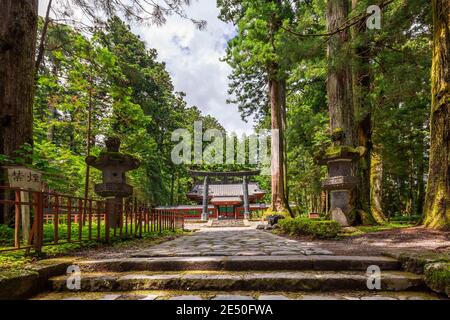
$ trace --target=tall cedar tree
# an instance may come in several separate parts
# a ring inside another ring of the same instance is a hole
[[[288,210],[286,174],[287,164],[285,132],[286,128],[286,74],[288,65],[283,61],[286,54],[281,34],[283,34],[282,25],[285,20],[289,20],[292,13],[292,8],[290,2],[278,0],[238,1],[232,0],[222,0],[217,3],[221,9],[221,19],[235,24],[238,28],[238,35],[229,42],[226,61],[234,68],[231,76],[230,93],[235,95],[236,99],[232,101],[238,104],[243,117],[253,114],[260,120],[270,115],[270,126],[272,130],[271,169],[271,210],[279,212]]]
[[[432,100],[430,132],[430,153],[428,182],[424,209],[425,215],[425,225],[432,228],[450,227],[450,112],[450,2],[447,0],[432,0],[433,16],[433,40],[432,73]]]
[[[33,99],[35,61],[35,52],[37,35],[38,13],[38,0],[0,0],[0,125],[0,154],[9,157],[22,148],[27,144],[32,145],[33,141],[32,133],[33,115],[32,111]],[[99,10],[109,16],[120,14],[124,15],[127,19],[142,22],[146,21],[159,25],[165,23],[167,15],[176,14],[184,18],[189,19],[200,29],[205,27],[205,22],[187,17],[183,10],[184,5],[189,5],[189,1],[172,0],[161,2],[150,2],[143,0],[138,0],[131,6],[126,1],[116,0],[71,0],[72,4],[79,7],[88,18],[97,19]],[[61,5],[65,15],[70,11],[64,9],[64,5]]]
[[[34,70],[34,57],[36,41],[38,14],[38,0],[0,0],[0,117],[0,154],[10,157],[18,156],[17,152],[24,148],[26,144],[32,145],[33,141],[32,127],[33,123],[33,117],[32,110],[33,106]]]

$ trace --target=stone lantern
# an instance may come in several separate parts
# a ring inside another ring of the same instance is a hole
[[[341,145],[340,139],[336,139],[333,146],[326,149],[325,154],[320,155],[319,163],[328,166],[328,178],[322,181],[322,189],[330,192],[330,211],[332,220],[336,221],[342,226],[348,226],[353,223],[354,217],[353,196],[358,183],[358,179],[355,175],[355,163],[360,159],[360,149],[349,146]]]
[[[116,137],[109,137],[105,142],[107,150],[101,152],[98,157],[92,156],[88,156],[85,161],[89,165],[97,169],[102,171],[102,178],[103,182],[94,186],[94,191],[102,197],[106,198],[107,204],[107,208],[110,226],[119,225],[120,221],[120,211],[117,211],[118,207],[120,210],[123,206],[123,198],[133,195],[133,190],[132,186],[126,183],[126,172],[138,168],[140,164],[138,160],[130,155],[121,153],[119,152],[120,144],[120,139]],[[116,222],[114,220],[114,210],[116,210]]]

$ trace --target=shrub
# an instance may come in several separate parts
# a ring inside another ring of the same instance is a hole
[[[0,246],[9,246],[13,244],[14,238],[14,229],[11,228],[6,225],[0,224]]]
[[[318,238],[335,238],[340,230],[340,225],[336,221],[328,220],[319,220],[300,217],[297,217],[293,219],[291,218],[280,220],[278,224],[284,232],[294,235],[309,235]]]
[[[282,231],[286,233],[293,234],[295,233],[295,219],[291,218],[286,218],[278,221],[277,225],[281,227]]]
[[[269,209],[266,210],[262,216],[262,219],[266,221],[268,216],[277,215],[281,215],[285,217],[286,218],[291,218],[291,217],[288,211],[282,211],[280,212],[274,211],[269,208]]]

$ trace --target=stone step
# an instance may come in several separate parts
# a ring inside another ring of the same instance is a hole
[[[120,291],[143,290],[215,290],[234,291],[238,290],[249,291],[325,291],[348,290],[368,290],[367,283],[368,278],[365,272],[337,272],[315,271],[283,271],[261,272],[199,272],[192,271],[180,273],[169,272],[113,273],[81,273],[81,291]],[[424,289],[423,281],[421,276],[410,273],[395,271],[387,271],[381,273],[381,289],[391,291],[401,291],[419,289]],[[50,279],[51,287],[56,291],[68,291],[66,275]]]
[[[214,228],[231,227],[244,227],[248,226],[244,223],[244,220],[213,220],[210,226],[210,227]]]
[[[196,270],[205,270],[218,271],[222,270],[233,271],[245,271],[300,270],[347,271],[366,271],[369,266],[374,265],[378,266],[382,271],[395,270],[400,270],[401,266],[397,260],[388,257],[372,256],[336,256],[320,255],[318,256],[290,255],[288,256],[228,256],[206,257],[172,257],[150,258],[134,258],[114,259],[80,262],[79,265],[84,270],[97,272],[102,271],[120,272],[127,271],[173,271]]]
[[[312,291],[306,292],[282,292],[278,291],[272,292],[242,291],[220,292],[212,291],[124,291],[121,292],[115,291],[113,292],[59,292],[43,293],[33,298],[35,300],[182,300],[186,301],[193,300],[283,300],[435,300],[444,298],[432,293],[411,291],[361,291],[319,292]]]

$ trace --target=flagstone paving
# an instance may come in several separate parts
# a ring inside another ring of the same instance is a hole
[[[410,291],[390,292],[385,291],[367,292],[360,291],[342,292],[298,292],[294,293],[280,292],[246,292],[240,291],[232,292],[216,292],[212,291],[208,292],[170,292],[156,291],[148,292],[142,291],[138,293],[132,292],[122,292],[119,294],[107,294],[99,292],[89,293],[82,292],[66,293],[44,293],[39,295],[34,298],[36,300],[180,300],[184,301],[193,300],[447,300],[446,298],[430,293]]]
[[[290,255],[330,255],[332,252],[320,248],[312,242],[291,240],[263,231],[258,230],[251,228],[212,228],[210,229],[202,229],[191,235],[184,236],[168,242],[163,243],[142,251],[132,255],[135,257],[162,257],[205,256],[254,256],[281,255],[285,256]]]

